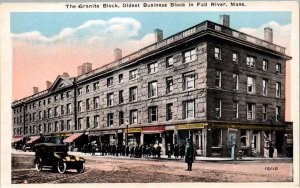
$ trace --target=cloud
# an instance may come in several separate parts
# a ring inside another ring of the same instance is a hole
[[[291,53],[290,52],[291,28],[291,24],[284,25],[280,25],[280,24],[274,21],[272,21],[270,22],[262,25],[258,28],[242,28],[238,30],[245,33],[246,33],[250,35],[255,36],[259,38],[264,39],[264,29],[265,27],[269,27],[273,29],[273,43],[274,43],[280,46],[287,48],[287,54]]]

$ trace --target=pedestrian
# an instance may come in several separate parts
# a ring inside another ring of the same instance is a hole
[[[167,145],[167,152],[168,158],[171,158],[172,152],[171,148],[171,144],[169,142]]]
[[[174,154],[175,158],[178,158],[179,154],[179,146],[177,143],[174,148]]]
[[[158,143],[158,145],[156,149],[157,150],[157,154],[158,158],[160,158],[161,152],[161,147]]]
[[[185,162],[186,162],[188,167],[187,171],[192,171],[192,164],[194,161],[194,148],[193,144],[192,144],[190,139],[187,139],[187,141],[185,151]]]
[[[181,158],[183,158],[185,154],[185,149],[183,144],[181,143],[179,150],[179,151]]]

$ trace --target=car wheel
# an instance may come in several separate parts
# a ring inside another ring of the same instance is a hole
[[[42,161],[39,157],[36,161],[35,165],[36,169],[38,172],[42,171],[43,165],[42,166]]]
[[[85,170],[85,168],[83,164],[81,164],[76,168],[78,169],[76,169],[78,173],[83,173]]]
[[[59,173],[64,174],[66,170],[66,163],[64,161],[60,160],[61,161],[58,161],[57,165],[57,169]]]

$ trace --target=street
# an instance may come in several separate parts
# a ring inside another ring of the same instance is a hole
[[[40,172],[36,171],[33,163],[34,155],[26,153],[20,153],[16,154],[12,154],[12,184],[49,183],[155,183],[204,182],[292,182],[292,163],[279,161],[269,162],[245,161],[232,161],[210,162],[198,161],[193,164],[193,171],[186,171],[186,165],[183,160],[168,160],[148,159],[122,158],[107,156],[86,156],[86,161],[85,165],[86,169],[84,173],[79,174],[74,170],[68,170],[66,174],[60,174],[50,169],[44,169]]]

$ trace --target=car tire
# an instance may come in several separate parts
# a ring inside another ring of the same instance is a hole
[[[65,162],[61,160],[59,162],[58,160],[57,167],[57,171],[62,174],[64,174],[66,172],[66,168],[67,166]]]
[[[35,163],[36,170],[39,172],[43,170],[42,169],[43,167],[41,158],[38,158]]]
[[[78,173],[83,173],[85,170],[85,168],[83,164],[80,164],[77,169],[76,169]]]

